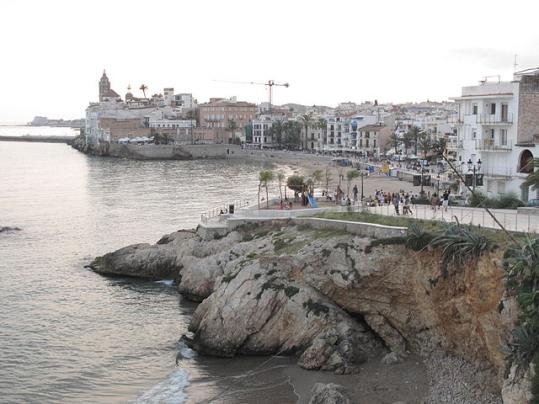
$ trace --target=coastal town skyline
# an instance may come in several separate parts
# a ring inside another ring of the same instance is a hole
[[[339,102],[359,102],[377,100],[382,103],[418,102],[427,100],[444,101],[458,94],[462,85],[473,85],[485,76],[500,75],[502,80],[511,79],[516,56],[517,70],[539,65],[539,60],[534,51],[539,43],[539,35],[533,31],[533,2],[517,1],[509,8],[493,3],[478,2],[466,6],[466,15],[478,17],[464,30],[446,29],[462,20],[461,10],[465,3],[458,2],[449,9],[440,10],[435,6],[418,1],[403,5],[393,1],[383,5],[347,3],[330,9],[318,4],[305,3],[291,4],[277,3],[271,8],[240,2],[225,5],[209,1],[179,6],[169,2],[159,2],[150,10],[141,2],[109,4],[97,2],[84,19],[78,19],[75,5],[60,1],[45,4],[29,1],[16,2],[8,1],[0,5],[2,12],[7,18],[0,31],[7,38],[12,31],[18,33],[3,49],[4,60],[18,60],[0,67],[3,77],[10,77],[4,85],[4,96],[0,103],[0,122],[28,122],[35,114],[68,119],[81,117],[89,102],[97,99],[94,77],[105,69],[122,95],[130,84],[137,94],[140,84],[146,84],[151,95],[169,86],[191,93],[202,103],[211,98],[236,96],[245,101],[259,103],[267,101],[267,92],[263,86],[228,83],[273,80],[290,83],[290,88],[279,88],[274,95],[275,105],[290,103],[336,106]],[[103,12],[116,27],[113,31],[92,28],[92,21],[100,21]],[[298,17],[311,22],[301,25],[299,36],[293,37]],[[162,20],[165,9],[168,15],[179,15],[181,20]],[[36,60],[47,60],[54,52],[54,63],[41,63],[36,70]],[[31,25],[40,31],[40,35],[18,28]],[[132,22],[143,14],[145,23],[141,23],[142,29]],[[80,49],[79,58],[61,49]],[[226,22],[219,16],[235,10]],[[387,26],[400,27],[398,36]],[[493,29],[503,22],[504,29]],[[46,22],[38,17],[47,14]],[[27,14],[29,6],[35,11]]]

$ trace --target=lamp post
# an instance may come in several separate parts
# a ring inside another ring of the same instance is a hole
[[[481,168],[482,163],[480,158],[476,163],[473,163],[472,159],[470,158],[467,163],[469,172],[473,172],[472,191],[475,191],[476,185],[476,172],[479,172]]]
[[[365,174],[363,171],[363,170],[360,171],[361,181],[361,202],[363,202],[364,196],[364,182],[363,178]]]

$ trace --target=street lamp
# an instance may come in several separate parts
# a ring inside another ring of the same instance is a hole
[[[476,163],[473,163],[471,158],[470,158],[467,163],[469,172],[472,171],[473,175],[472,190],[475,191],[476,185],[476,172],[479,172],[481,168],[482,163],[480,158]]]

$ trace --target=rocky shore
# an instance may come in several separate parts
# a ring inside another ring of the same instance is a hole
[[[144,244],[132,245],[95,259],[90,265],[93,270],[104,275],[132,276],[148,279],[174,279],[181,295],[200,303],[194,314],[189,327],[191,334],[183,337],[188,344],[202,354],[230,357],[237,355],[295,355],[302,368],[352,375],[360,371],[360,364],[382,358],[386,366],[398,363],[411,354],[422,355],[428,372],[428,394],[406,397],[407,402],[444,403],[502,403],[501,392],[505,382],[506,358],[501,348],[510,334],[516,314],[514,302],[505,296],[504,278],[499,253],[490,253],[480,259],[476,266],[464,269],[447,278],[440,277],[440,254],[433,250],[414,252],[401,245],[381,242],[335,230],[317,230],[304,226],[268,222],[264,224],[245,224],[221,238],[205,241],[194,231],[182,230],[165,236],[154,245]],[[321,397],[325,394],[319,385],[314,395]]]

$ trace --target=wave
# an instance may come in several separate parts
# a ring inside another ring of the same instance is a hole
[[[134,403],[143,404],[181,404],[185,402],[188,396],[184,392],[185,388],[189,385],[189,378],[187,372],[183,369],[178,369],[173,372],[164,380],[156,385],[136,399]]]
[[[165,286],[172,286],[174,282],[174,280],[158,280],[160,281],[155,281],[155,283],[167,285]]]

